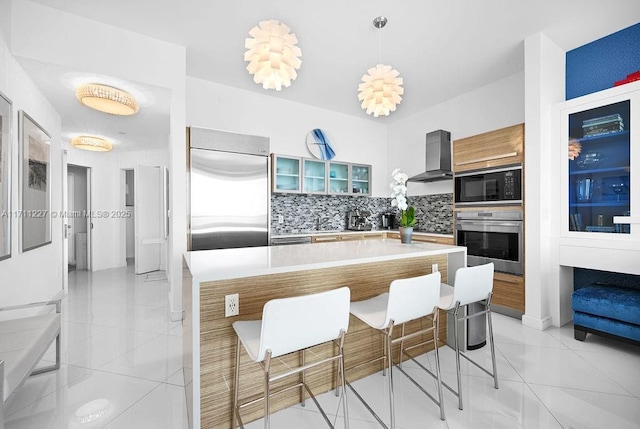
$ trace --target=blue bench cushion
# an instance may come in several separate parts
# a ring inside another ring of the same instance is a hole
[[[574,311],[608,318],[634,324],[640,325],[640,290],[634,289],[604,285],[595,285],[591,286],[586,286],[574,291],[572,295],[572,307]]]
[[[587,328],[595,329],[596,330],[640,342],[640,326],[599,316],[594,316],[589,314],[578,312],[574,312],[573,321],[574,325],[578,325]]]

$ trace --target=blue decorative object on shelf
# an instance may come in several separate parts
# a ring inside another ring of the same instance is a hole
[[[332,160],[335,156],[335,151],[332,145],[331,140],[326,132],[321,129],[313,129],[308,133],[306,141],[308,149],[315,158],[326,160]]]

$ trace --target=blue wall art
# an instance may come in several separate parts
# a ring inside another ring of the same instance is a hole
[[[316,158],[326,160],[332,160],[335,156],[335,151],[332,144],[332,140],[324,130],[320,129],[313,129],[307,134],[306,143],[311,154]]]

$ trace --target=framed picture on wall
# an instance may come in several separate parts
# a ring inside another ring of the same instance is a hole
[[[28,115],[24,111],[20,111],[19,119],[20,123],[20,197],[21,205],[18,216],[21,220],[21,251],[25,252],[51,243],[51,215],[50,211],[51,197],[51,186],[50,135]]]
[[[11,167],[12,102],[0,92],[0,260],[10,258],[11,254],[11,213],[10,209],[11,199],[10,191]]]

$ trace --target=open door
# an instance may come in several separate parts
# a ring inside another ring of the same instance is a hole
[[[135,222],[135,274],[141,274],[160,270],[162,246],[165,242],[164,235],[164,218],[163,214],[164,194],[164,178],[162,168],[139,165],[135,167],[134,178],[134,204],[136,209]]]
[[[68,289],[68,254],[69,256],[68,239],[69,234],[68,225],[68,216],[62,216],[62,237],[63,249],[62,266],[63,290],[66,295]],[[67,150],[62,150],[62,208],[64,213],[68,208],[68,198],[67,177],[68,171]]]

